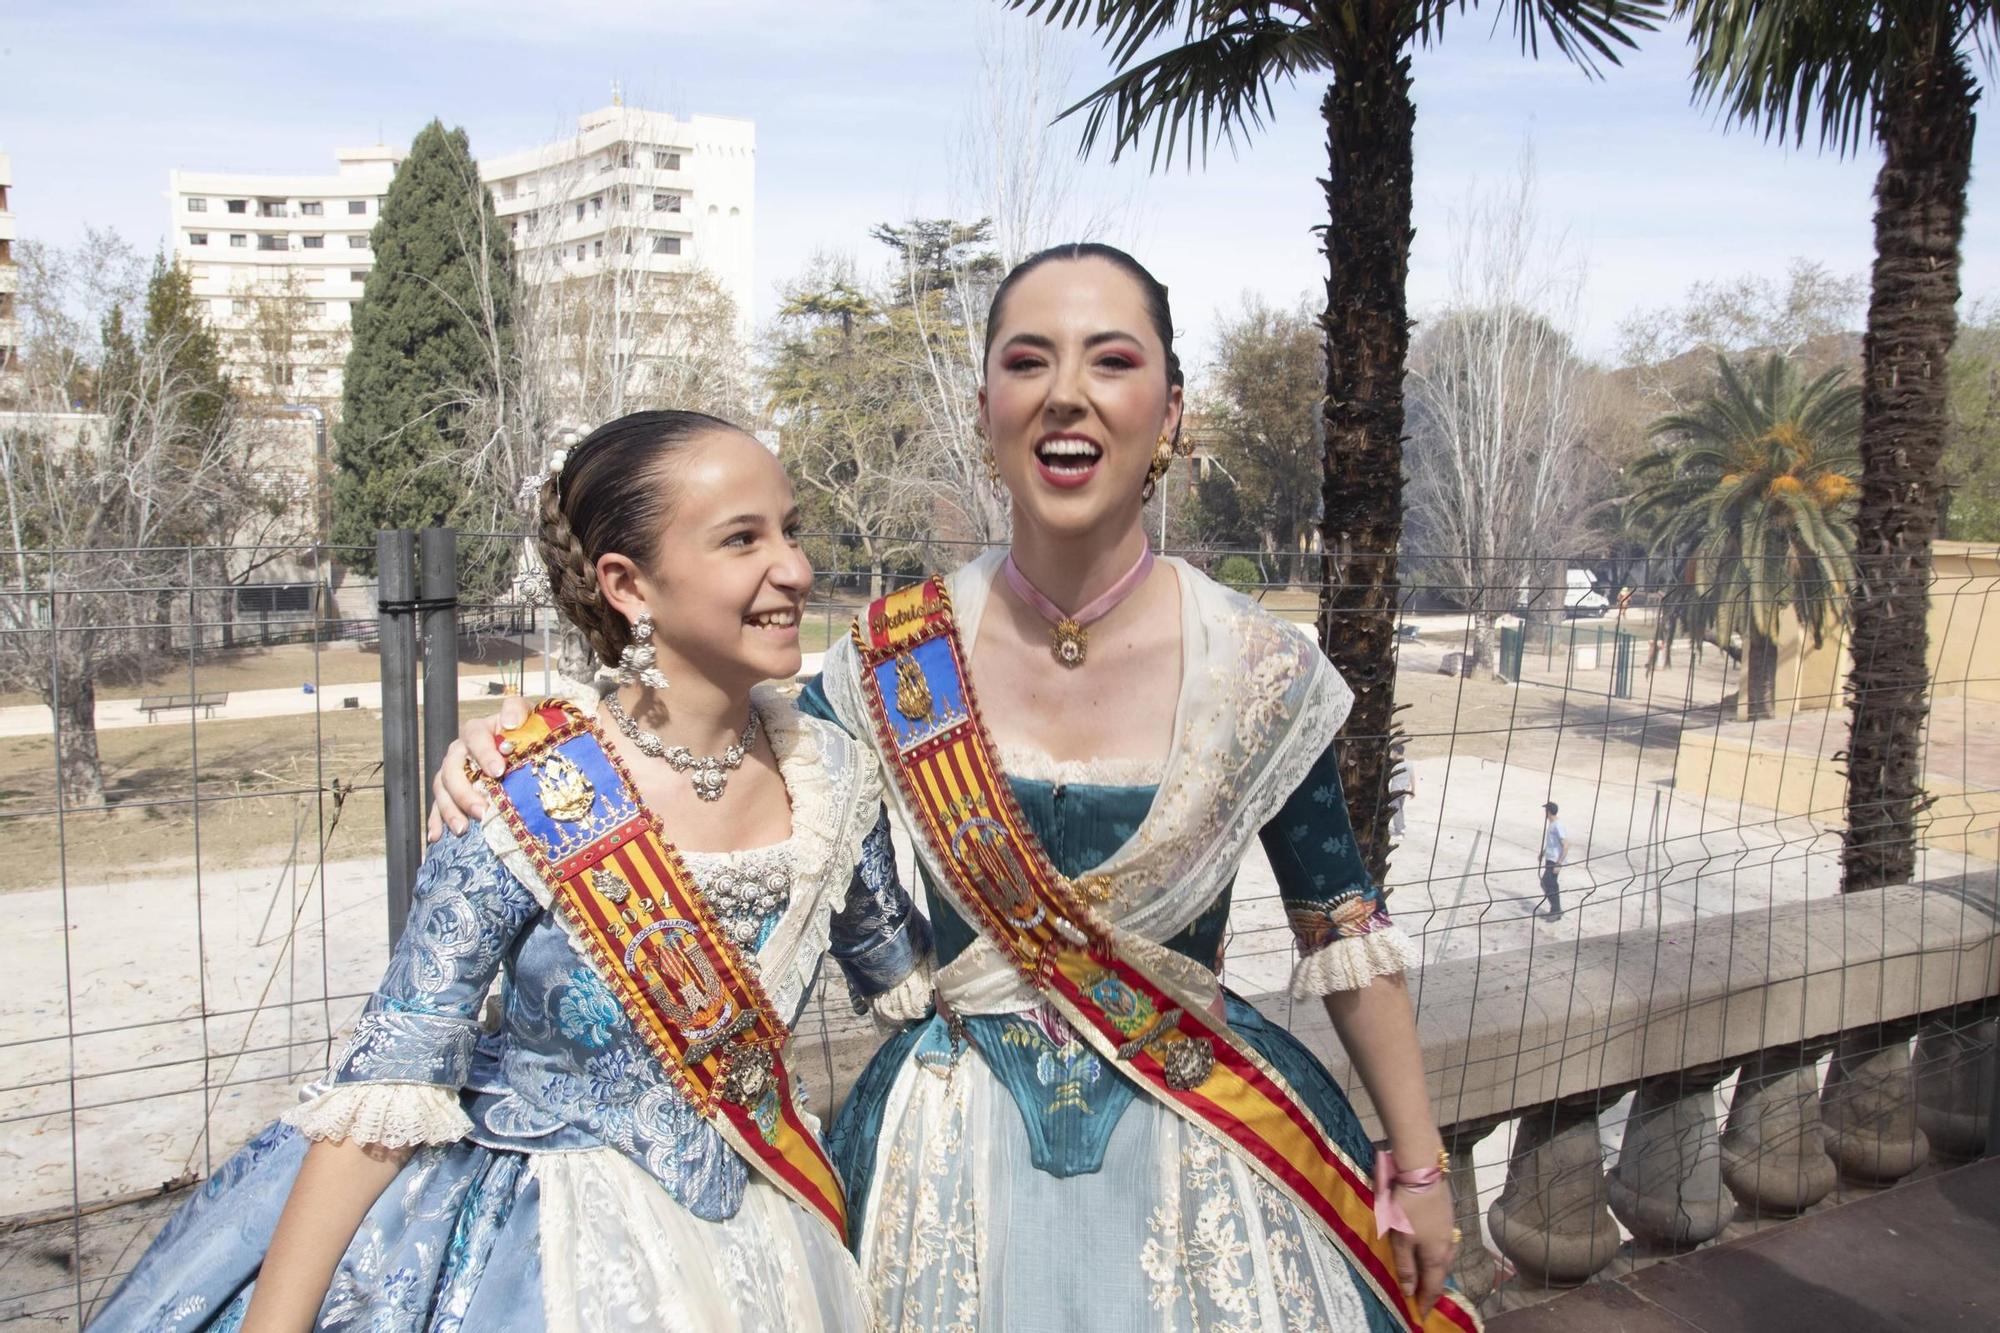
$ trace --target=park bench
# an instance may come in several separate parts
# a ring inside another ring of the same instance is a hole
[[[157,714],[164,711],[201,709],[204,717],[211,717],[215,708],[225,705],[229,697],[227,691],[151,696],[141,698],[139,708],[146,713],[149,722],[156,720]]]

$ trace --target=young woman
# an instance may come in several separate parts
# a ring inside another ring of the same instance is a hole
[[[995,479],[1013,498],[1013,546],[870,608],[828,658],[805,703],[874,743],[887,790],[913,833],[937,946],[934,1012],[888,1043],[856,1084],[829,1139],[856,1215],[856,1244],[874,1317],[886,1329],[1338,1329],[1476,1326],[1443,1291],[1457,1238],[1403,970],[1414,955],[1357,855],[1331,745],[1352,695],[1309,638],[1179,561],[1153,558],[1141,525],[1142,502],[1173,457],[1183,398],[1166,290],[1130,256],[1105,246],[1073,244],[1032,257],[1006,277],[992,304],[980,418]],[[1338,1086],[1300,1043],[1221,986],[1222,947],[1235,871],[1254,834],[1270,854],[1300,951],[1291,993],[1322,998],[1380,1116],[1392,1154],[1377,1156]],[[485,727],[465,733],[475,756],[493,758]]]
[[[510,757],[488,789],[493,817],[436,843],[420,872],[408,926],[328,1085],[226,1163],[169,1224],[92,1325],[96,1329],[859,1330],[867,1326],[839,1190],[786,1063],[785,1039],[830,944],[858,995],[926,989],[924,928],[895,879],[873,761],[847,734],[755,686],[799,670],[798,617],[812,580],[787,479],[768,451],[726,422],[688,412],[642,412],[606,424],[577,446],[542,485],[539,538],[555,602],[622,681],[610,694],[542,705],[504,739]],[[487,989],[505,970],[497,1030],[479,1022]]]

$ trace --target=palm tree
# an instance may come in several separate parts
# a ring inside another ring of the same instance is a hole
[[[1972,53],[2000,37],[2000,7],[1991,0],[1677,0],[1677,9],[1692,19],[1697,95],[1720,104],[1729,116],[1798,143],[1817,122],[1822,145],[1845,154],[1872,140],[1884,152],[1876,183],[1875,256],[1866,338],[1856,579],[1852,612],[1851,724],[1842,888],[1850,891],[1909,881],[1915,870],[1915,819],[1923,804],[1919,751],[1928,710],[1927,621],[1932,539],[1940,520],[1940,468],[1947,427],[1947,357],[1955,336],[1962,236],[1978,93]]]
[[[1860,392],[1838,368],[1803,383],[1787,358],[1775,353],[1747,370],[1718,357],[1719,384],[1697,408],[1655,420],[1649,432],[1667,447],[1634,465],[1638,489],[1627,510],[1629,524],[1648,539],[1653,553],[1676,559],[1683,573],[1662,604],[1662,631],[1727,643],[1733,635],[1745,644],[1744,690],[1751,718],[1769,717],[1774,710],[1778,640],[1783,614],[1791,610],[1817,646],[1842,618],[1853,569],[1852,507],[1860,420]]]
[[[1117,76],[1063,114],[1085,111],[1084,149],[1108,137],[1114,158],[1150,137],[1153,166],[1262,128],[1275,85],[1317,75],[1328,81],[1321,103],[1327,146],[1326,308],[1321,317],[1326,359],[1319,635],[1326,652],[1356,692],[1340,763],[1361,849],[1377,880],[1386,875],[1388,855],[1387,755],[1395,714],[1395,618],[1399,597],[1397,554],[1402,524],[1403,388],[1410,334],[1405,291],[1411,240],[1414,104],[1410,52],[1441,38],[1448,16],[1477,6],[1467,0],[1271,0],[1267,3],[1225,3],[1221,0],[1003,0],[1060,26],[1095,26],[1111,53]],[[1665,0],[1505,0],[1523,50],[1535,56],[1544,40],[1592,76],[1664,15]],[[1159,40],[1177,36],[1179,45],[1148,55]]]

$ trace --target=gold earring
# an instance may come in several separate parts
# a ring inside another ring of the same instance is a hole
[[[1153,490],[1169,469],[1175,455],[1175,445],[1172,437],[1163,430],[1158,440],[1149,468],[1146,493],[1149,498]]]
[[[983,431],[979,433],[985,445],[983,459],[988,484],[997,492],[1004,492],[1004,482],[997,463],[997,459],[991,439],[985,436]]]

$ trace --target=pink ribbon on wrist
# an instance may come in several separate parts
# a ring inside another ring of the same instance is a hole
[[[1436,1165],[1398,1172],[1393,1154],[1385,1147],[1376,1152],[1374,1166],[1374,1215],[1378,1233],[1384,1235],[1396,1231],[1414,1235],[1414,1228],[1405,1211],[1394,1197],[1394,1190],[1399,1187],[1412,1193],[1425,1193],[1443,1179],[1444,1171]]]

